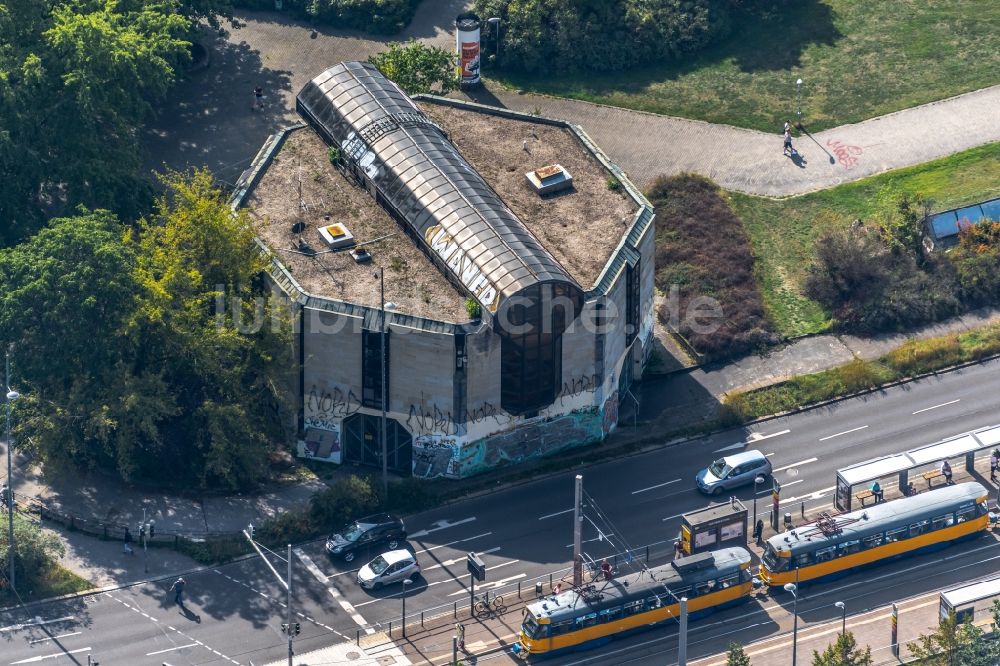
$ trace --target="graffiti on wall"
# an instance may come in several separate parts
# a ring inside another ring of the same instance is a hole
[[[460,446],[456,439],[437,435],[421,435],[413,438],[413,475],[418,478],[453,477],[458,476]]]
[[[341,443],[341,432],[339,423],[329,425],[325,428],[320,428],[310,423],[307,418],[305,436],[303,441],[299,442],[298,451],[298,456],[301,457],[340,464],[342,452]]]
[[[603,413],[603,425],[602,430],[605,435],[610,434],[616,426],[618,421],[619,397],[616,390],[604,404]]]
[[[351,390],[344,391],[338,387],[330,389],[313,385],[307,397],[305,404],[305,418],[306,426],[326,429],[339,428],[340,420],[357,412],[361,406],[360,398]]]
[[[592,374],[572,378],[564,382],[558,395],[560,402],[560,406],[564,405],[565,398],[583,393],[592,393],[596,392],[600,384],[600,377],[596,374]]]
[[[416,433],[451,436],[459,434],[461,424],[477,424],[490,420],[494,421],[499,427],[511,423],[512,417],[491,403],[485,401],[480,406],[465,410],[463,419],[456,421],[450,410],[443,410],[435,404],[411,404],[406,421],[406,426],[412,433]]]

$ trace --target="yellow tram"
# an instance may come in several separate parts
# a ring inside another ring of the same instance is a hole
[[[979,483],[971,482],[941,488],[837,516],[825,516],[817,521],[767,539],[759,576],[767,585],[780,586],[790,582],[816,582],[846,575],[861,567],[944,547],[957,541],[981,535],[988,527],[987,489]]]
[[[749,599],[752,589],[752,577],[749,571],[751,556],[744,548],[732,547],[674,560],[674,562],[639,573],[620,576],[608,581],[595,581],[584,589],[572,590],[542,599],[527,606],[519,638],[523,654],[530,656],[545,656],[594,647],[626,634],[642,630],[659,623],[676,620],[679,616],[679,599],[687,596],[689,617],[694,618]]]

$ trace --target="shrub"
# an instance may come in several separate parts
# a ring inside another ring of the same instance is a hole
[[[957,335],[927,340],[911,340],[885,356],[886,363],[902,376],[913,376],[960,363],[964,360],[962,347]]]
[[[901,251],[892,251],[879,231],[858,224],[848,229],[835,229],[817,240],[814,263],[809,267],[805,288],[807,294],[830,311],[841,328],[870,333],[891,330],[900,330],[919,324],[938,320],[956,312],[961,308],[948,267],[929,261],[922,270],[911,254]]]
[[[379,507],[380,503],[378,495],[368,479],[352,475],[344,479],[337,481],[328,488],[313,495],[310,501],[308,520],[320,531],[339,528],[351,520],[371,513]]]
[[[976,306],[996,302],[1000,294],[1000,223],[983,220],[977,224],[966,227],[959,232],[959,246],[950,256],[956,272],[963,299],[966,303]]]
[[[328,158],[330,163],[336,165],[340,160],[342,155],[340,149],[335,146],[331,146],[328,150]]]
[[[411,478],[389,484],[387,505],[392,511],[404,514],[413,513],[432,508],[437,505],[437,497],[428,487],[429,481]]]
[[[505,65],[528,72],[621,71],[645,64],[681,58],[728,34],[731,27],[731,4],[717,0],[607,0],[603,1],[555,0],[536,0],[529,2],[510,0],[476,0],[474,7],[477,14],[483,17],[500,17],[503,23],[502,58]]]
[[[481,307],[478,301],[470,297],[465,299],[465,308],[470,319],[477,320],[481,317]]]
[[[411,21],[420,0],[283,0],[283,9],[291,14],[313,19],[319,22],[338,28],[351,28],[377,34],[394,34],[404,29]],[[274,0],[234,0],[234,6],[255,9],[274,9]]]
[[[676,177],[656,179],[647,196],[657,211],[655,264],[657,269],[655,279],[657,288],[669,297],[661,306],[658,317],[686,338],[697,351],[714,360],[762,350],[779,339],[771,330],[753,274],[754,258],[742,222],[731,209],[716,185],[699,176],[684,174]],[[700,326],[693,316],[695,307],[705,296],[715,300],[721,308],[722,318],[715,327]]]
[[[310,520],[309,515],[304,512],[292,511],[280,513],[267,519],[255,531],[255,539],[272,547],[304,541],[315,536],[318,532],[316,525]]]
[[[606,181],[607,189],[615,192],[619,191],[622,187],[621,181],[614,176],[609,176]]]

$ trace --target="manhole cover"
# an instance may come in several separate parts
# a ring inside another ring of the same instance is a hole
[[[348,660],[355,660],[359,659],[361,655],[357,652],[352,651],[347,653],[345,655]]]
[[[383,656],[377,658],[377,662],[379,666],[391,666],[396,663],[395,657],[389,656]]]

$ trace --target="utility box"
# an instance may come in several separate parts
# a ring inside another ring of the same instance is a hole
[[[706,508],[683,515],[680,533],[681,552],[688,556],[732,546],[745,547],[747,542],[748,510],[738,499],[732,498],[729,502],[712,505]]]

